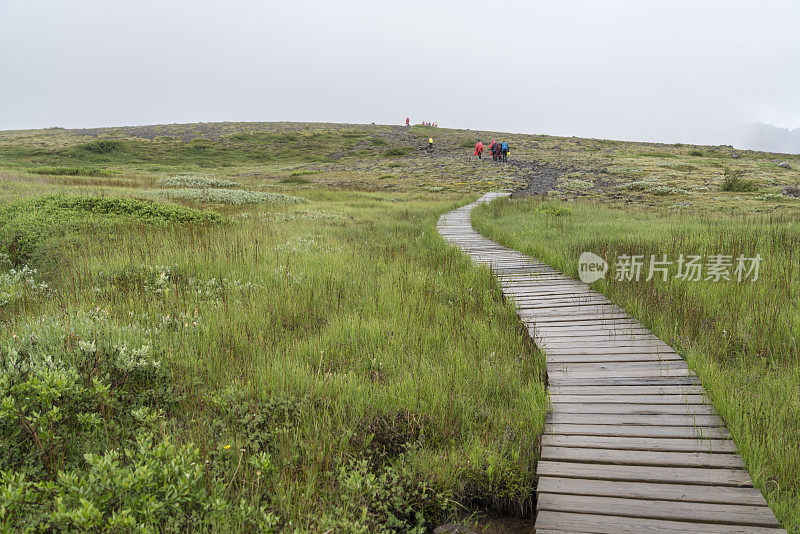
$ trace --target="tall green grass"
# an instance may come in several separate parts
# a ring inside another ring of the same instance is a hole
[[[652,331],[678,349],[699,376],[728,427],[756,483],[783,524],[792,531],[800,530],[800,308],[800,225],[792,218],[757,216],[710,216],[679,214],[668,210],[607,208],[588,204],[501,200],[475,210],[473,220],[481,233],[506,245],[534,256],[575,277],[578,257],[584,251],[594,252],[612,262],[619,254],[678,258],[679,254],[708,256],[713,254],[752,257],[759,253],[763,258],[759,279],[754,282],[690,282],[653,280],[636,282],[599,281],[594,286],[633,314]]]
[[[26,293],[0,309],[0,364],[22,356],[35,365],[23,374],[8,371],[9,381],[0,380],[0,394],[18,399],[10,411],[0,412],[0,468],[9,491],[2,495],[0,522],[13,531],[24,527],[103,530],[138,525],[146,530],[283,531],[414,532],[481,510],[497,514],[528,515],[534,506],[536,447],[546,408],[541,359],[487,270],[476,268],[460,252],[445,245],[434,228],[438,214],[454,206],[413,196],[314,191],[304,207],[256,208],[224,225],[176,225],[85,228],[76,238],[81,254],[43,279],[54,292]],[[57,362],[60,419],[45,425],[46,392],[36,389],[47,374],[37,363],[48,357]],[[42,425],[39,434],[21,430],[16,411]],[[309,210],[338,217],[305,217]]]

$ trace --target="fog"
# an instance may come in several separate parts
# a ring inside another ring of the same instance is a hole
[[[762,122],[786,128],[800,127],[800,2],[690,1],[510,1],[502,2],[432,1],[377,2],[145,0],[0,0],[0,129],[78,127],[212,121],[310,121],[398,123],[405,119],[438,121],[439,126],[603,138],[721,144],[749,142],[734,132],[744,124]]]

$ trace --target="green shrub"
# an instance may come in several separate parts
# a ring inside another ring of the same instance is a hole
[[[293,176],[291,177],[285,178],[280,180],[280,183],[293,184],[306,184],[311,183],[311,181],[305,178],[299,176],[297,177]]]
[[[379,137],[372,137],[370,140],[370,144],[374,146],[379,147],[388,146],[389,143],[384,139]]]
[[[168,178],[163,178],[158,180],[157,185],[164,187],[183,188],[181,187],[192,188],[214,188],[223,187],[228,188],[233,187],[237,187],[241,184],[229,180],[210,178],[199,176],[175,176]]]
[[[761,200],[769,202],[774,202],[787,201],[792,198],[781,193],[769,192],[771,193],[766,193],[761,196],[760,199]]]
[[[88,176],[109,176],[113,174],[110,170],[84,167],[36,167],[27,171],[33,174],[46,175]]]
[[[657,187],[665,185],[663,183],[657,180],[650,178],[651,179],[639,180],[635,181],[624,184],[620,186],[620,188],[635,191],[646,191],[654,187]]]
[[[122,145],[120,141],[105,139],[97,139],[78,146],[80,149],[95,154],[107,154],[119,149]]]
[[[735,192],[750,192],[758,190],[758,186],[755,181],[743,178],[744,171],[740,170],[726,170],[723,182],[720,187],[720,191]]]
[[[83,230],[119,224],[146,223],[151,225],[178,224],[212,224],[224,222],[224,218],[215,212],[201,211],[183,206],[166,204],[142,200],[113,197],[73,196],[53,195],[23,200],[0,209],[0,250],[9,255],[13,264],[22,265],[29,262],[40,245],[68,234],[80,235]]]
[[[278,204],[297,204],[307,202],[307,200],[301,197],[272,193],[243,190],[225,189],[190,189],[169,189],[147,192],[149,193],[167,197],[173,199],[201,202],[238,205],[267,203]]]
[[[559,189],[566,191],[585,191],[593,188],[595,184],[589,180],[585,180],[578,178],[573,178],[562,181],[559,185]]]
[[[290,177],[297,177],[317,174],[321,171],[313,170],[297,170],[299,171],[294,171],[290,173]]]
[[[206,459],[190,442],[178,446],[164,429],[164,422],[182,396],[161,361],[159,352],[151,348],[149,337],[158,331],[145,324],[115,325],[105,312],[93,311],[72,316],[44,317],[25,326],[16,336],[5,335],[0,341],[0,490],[0,524],[10,531],[36,531],[177,532],[232,522],[250,530],[271,531],[278,525],[278,518],[264,506],[227,500],[228,484],[216,473],[208,473]],[[266,471],[271,469],[268,453],[253,453],[246,459],[249,466]],[[232,463],[233,455],[216,459],[215,465]]]
[[[394,147],[384,150],[383,155],[390,157],[405,156],[411,153],[413,149],[410,147]]]
[[[311,181],[302,177],[312,175],[319,174],[320,171],[312,170],[300,170],[291,172],[288,178],[280,180],[281,183],[298,184],[307,184]]]

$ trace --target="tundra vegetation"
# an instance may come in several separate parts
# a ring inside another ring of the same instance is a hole
[[[532,515],[538,442],[547,405],[543,360],[489,273],[444,244],[434,228],[438,215],[490,190],[522,188],[548,170],[556,177],[549,200],[503,201],[476,212],[476,220],[485,233],[570,271],[581,247],[604,254],[633,248],[670,254],[680,248],[758,252],[765,256],[762,282],[750,285],[610,284],[600,287],[687,355],[732,431],[756,481],[786,526],[798,529],[798,428],[797,199],[782,192],[799,181],[797,159],[750,152],[720,147],[675,146],[411,127],[301,123],[221,123],[80,130],[0,131],[0,525],[10,531],[262,531],[423,532],[445,521]],[[470,158],[473,143],[504,137],[512,147],[508,166]],[[430,134],[437,144],[432,154],[425,150]],[[748,185],[725,186],[731,176]]]

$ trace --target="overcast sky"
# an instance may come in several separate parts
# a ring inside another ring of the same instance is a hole
[[[722,143],[729,126],[757,120],[792,128],[800,127],[800,1],[685,0],[497,1],[382,1],[224,0],[0,0],[0,129],[99,126],[211,121],[311,121],[399,123],[404,119],[438,121],[439,126],[622,139]]]

